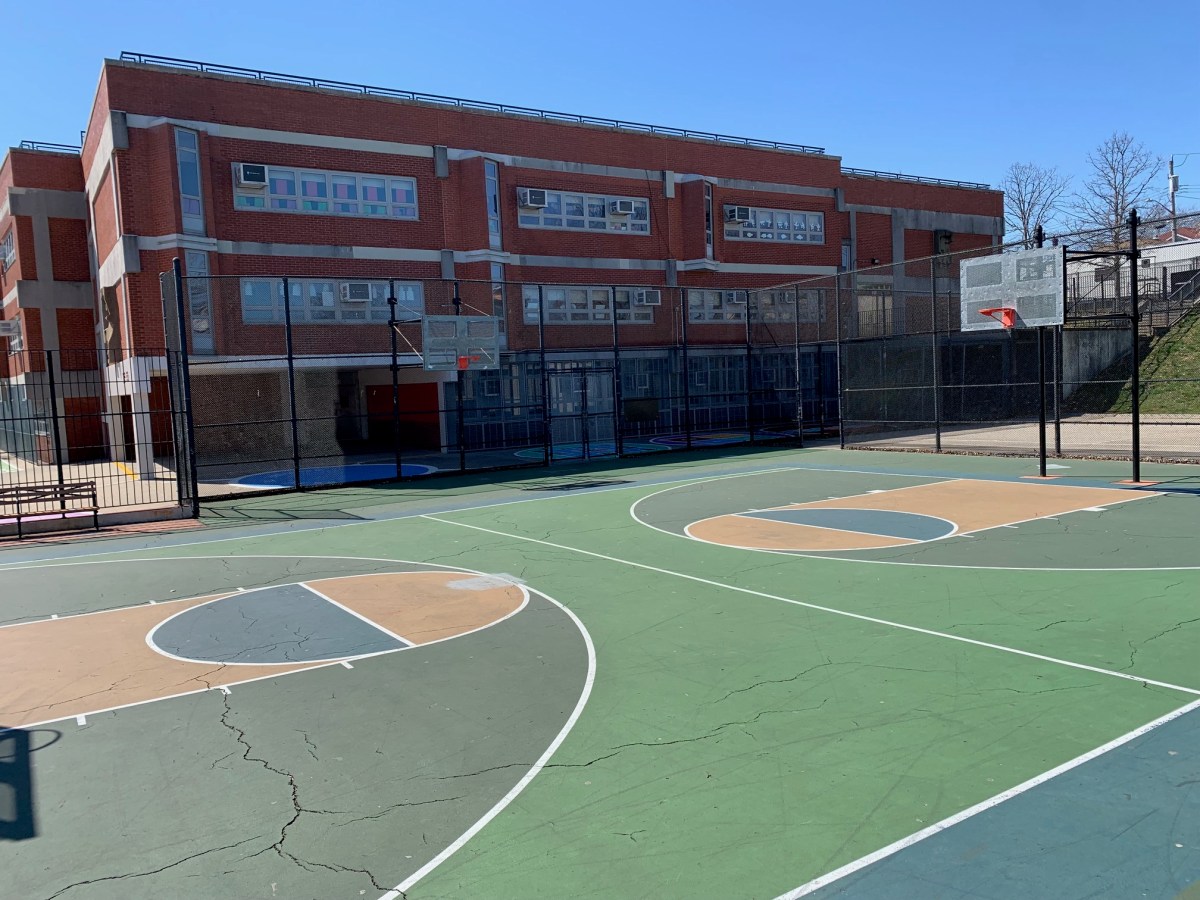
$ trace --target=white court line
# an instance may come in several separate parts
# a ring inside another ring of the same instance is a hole
[[[1200,699],[1133,730],[1111,741],[990,798],[817,878],[779,896],[776,900],[796,900],[897,853],[966,820],[995,807],[1072,769],[1076,768],[1165,724],[1200,708]]]
[[[316,661],[292,672],[277,672],[246,679],[227,682],[221,685],[209,685],[168,695],[87,711],[86,716],[122,710],[251,683],[293,675],[344,664],[346,660],[334,660]],[[411,647],[399,648],[352,656],[346,659],[357,661],[410,650],[417,650],[469,635],[500,624],[523,610],[527,604],[529,593],[523,585],[511,582],[524,591],[525,603],[504,616],[471,630]],[[238,558],[251,559],[326,559],[363,561],[420,566],[439,566],[435,563],[419,563],[399,559],[360,557],[298,555],[256,555],[252,554]],[[459,566],[438,568],[438,573],[464,573],[483,577],[502,578],[501,576]],[[21,728],[33,728],[64,721],[73,717],[68,715],[22,725]],[[171,557],[176,560],[225,560],[226,556]],[[163,557],[118,561],[123,562],[153,562],[169,558]],[[94,615],[128,609],[133,607],[123,607],[114,609],[97,611]],[[538,590],[539,595],[562,607],[561,603]],[[366,573],[359,575],[337,577],[373,577],[380,573]],[[213,661],[199,661],[210,666]],[[223,663],[224,666],[240,665],[233,663]],[[194,660],[183,660],[195,664]]]
[[[643,563],[538,539],[426,515],[426,519],[448,525],[462,527],[511,539],[533,543],[687,580],[727,590],[777,601],[843,617],[1008,653],[1050,663],[1148,685],[1152,685],[1200,697],[1200,690],[1019,649],[857,613],[798,600],[712,580]]]
[[[334,606],[346,612],[377,630],[408,647],[414,646],[413,642],[401,636],[343,604],[329,597],[306,582],[298,582],[298,584],[317,596]],[[529,602],[527,592],[525,598],[525,603]]]
[[[460,849],[502,811],[515,800],[547,763],[565,739],[581,715],[587,703],[594,684],[596,669],[596,653],[591,637],[585,626],[571,610],[557,601],[543,594],[546,598],[560,607],[573,621],[585,641],[588,660],[588,669],[583,690],[577,703],[563,727],[551,743],[526,774],[490,809],[458,838],[423,866],[383,896],[379,900],[397,900]]]
[[[356,522],[336,522],[308,527],[279,529],[256,534],[176,542],[155,546],[145,546],[55,557],[47,557],[30,562],[0,562],[0,571],[8,571],[71,565],[78,560],[90,560],[94,557],[131,553],[141,553],[244,540],[266,539],[292,534],[315,532],[335,528],[347,528],[382,524],[422,517],[423,513],[411,513]],[[783,465],[769,467],[717,476],[707,475],[691,475],[681,478],[664,479],[651,482],[581,490],[577,492],[557,493],[551,496],[515,499],[435,511],[439,514],[463,512],[544,501],[572,499],[580,496],[646,488],[665,483],[679,485],[691,481],[707,481],[795,469],[809,469],[815,471],[843,471],[838,469],[819,469],[811,467]],[[898,473],[893,477],[919,477],[940,480],[941,476],[910,475]],[[240,527],[251,528],[262,526],[248,524]],[[123,560],[109,560],[116,563]]]
[[[1132,573],[1200,570],[1200,565],[1129,567],[1097,567],[1007,566],[931,563],[907,560],[894,560],[828,556],[818,551],[786,551],[749,547],[736,547],[750,551],[798,558],[858,564],[902,566],[924,568],[1005,571],[1058,572],[1068,573],[1081,572],[1128,572]],[[637,514],[638,505],[654,497],[679,489],[686,485],[672,485],[636,499],[629,507],[629,516],[643,526],[678,539],[690,540],[715,546],[731,546],[702,540],[688,533],[681,534],[648,522]],[[992,526],[967,532],[960,532],[932,541],[917,542],[923,545],[951,538],[972,538],[976,535],[1003,526]],[[1113,506],[1144,498],[1148,494],[1159,497],[1168,496],[1165,492],[1131,492],[1131,497],[1110,501],[1108,505]],[[995,482],[997,479],[943,478],[939,481],[980,481]],[[1097,507],[1084,507],[1058,514],[1061,515],[1083,511],[1105,510]],[[1019,525],[1040,520],[1047,517],[1035,517],[1011,523]],[[1058,487],[1095,488],[1071,485],[1054,485]],[[900,545],[900,549],[914,545]],[[854,552],[845,550],[827,552]]]

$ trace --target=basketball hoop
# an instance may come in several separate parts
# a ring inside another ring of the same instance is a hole
[[[1016,309],[1013,307],[995,307],[978,310],[981,315],[993,318],[1000,322],[1002,326],[1007,329],[1013,328],[1016,323]]]

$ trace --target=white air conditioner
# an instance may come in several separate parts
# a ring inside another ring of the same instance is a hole
[[[520,207],[524,209],[541,209],[547,207],[547,191],[538,189],[518,189],[518,202]]]
[[[621,199],[609,201],[608,208],[609,215],[618,216],[628,216],[634,213],[635,204],[633,200]]]
[[[723,303],[728,304],[745,304],[747,301],[747,292],[739,290],[729,290],[720,292]]]
[[[235,167],[237,184],[240,188],[261,189],[267,187],[267,173],[265,165],[244,163],[236,163]]]
[[[370,284],[367,282],[346,282],[341,284],[340,289],[340,297],[343,302],[369,302],[371,298]]]
[[[751,208],[743,206],[725,206],[725,222],[743,224],[748,223],[751,219]]]
[[[644,306],[661,306],[662,300],[662,295],[661,290],[655,289],[646,289],[635,291],[634,300],[635,305]]]
[[[1139,265],[1142,267],[1152,267],[1154,260],[1150,257],[1141,257],[1139,260]]]

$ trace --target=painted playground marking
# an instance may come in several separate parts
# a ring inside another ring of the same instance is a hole
[[[1200,699],[1156,719],[1113,740],[977,804],[804,884],[780,896],[775,900],[797,900],[952,827],[1018,796],[1191,712],[1200,709]]]
[[[639,502],[679,489],[666,489],[642,498],[631,506],[631,515],[637,522],[657,530],[710,544],[762,552],[801,555],[806,551],[825,553],[906,547],[959,537],[968,537],[982,532],[1041,519],[1057,521],[1056,516],[1098,507],[1071,507],[1087,490],[1087,502],[1114,505],[1160,495],[1152,492],[1132,494],[1118,489],[1065,486],[1036,486],[994,481],[982,483],[971,479],[948,479],[931,483],[903,487],[888,491],[871,491],[847,497],[790,504],[772,508],[773,515],[765,521],[754,521],[763,518],[738,512],[724,513],[694,521],[684,528],[683,535],[654,526],[635,514]],[[940,520],[950,526],[932,537],[886,533],[850,524],[803,522],[802,517],[855,512],[861,515],[902,514]],[[947,509],[955,510],[956,522],[937,514]]]
[[[544,497],[524,498],[448,508],[435,512],[442,515],[554,500],[569,500],[588,495],[642,489],[664,483],[670,486],[637,499],[630,507],[630,517],[649,528],[678,537],[683,537],[641,520],[633,511],[637,504],[659,493],[689,484],[784,471],[806,471],[839,474],[859,474],[883,477],[923,479],[929,481],[959,480],[988,482],[1013,480],[974,477],[797,465],[766,466],[743,472],[664,479],[635,484],[603,487]],[[871,565],[887,565],[932,568],[1073,573],[1078,572],[1130,572],[1200,571],[1200,565],[1105,567],[1000,566],[929,563],[901,560],[883,560],[791,553],[794,557]],[[286,534],[384,524],[429,516],[425,513],[405,513],[356,522],[340,522],[258,531],[254,533],[175,542],[163,545],[162,550],[274,537]],[[144,546],[42,558],[36,561],[0,562],[0,571],[125,561],[121,559],[97,560],[93,558],[133,553],[143,553],[159,548]],[[1075,485],[1060,485],[1069,488]]]
[[[935,563],[907,560],[890,560],[832,556],[821,553],[776,550],[752,547],[735,547],[739,549],[798,558],[856,564],[902,566],[941,569],[965,569],[987,571],[1017,571],[1070,573],[1081,572],[1131,572],[1200,571],[1200,565],[1123,567],[1039,566],[1006,566],[967,564]],[[921,475],[863,470],[795,466],[782,469],[739,474],[769,474],[775,471],[821,471],[835,473],[865,474],[882,477],[922,477],[935,483],[949,481],[996,483],[1016,483],[1007,480]],[[633,520],[646,527],[672,537],[704,543],[715,543],[697,538],[688,533],[682,534],[660,527],[640,517],[637,512],[638,505],[654,497],[680,488],[717,480],[731,476],[716,476],[706,479],[697,479],[691,484],[673,484],[639,498],[631,504],[628,511]],[[1130,492],[1132,497],[1110,501],[1106,507],[1089,506],[1064,511],[1057,515],[1086,511],[1105,512],[1108,507],[1138,499],[1167,496],[1163,491],[1151,492]],[[939,540],[945,540],[951,537],[971,538],[993,528],[980,528],[968,532],[960,531]],[[1014,527],[1022,524],[1054,517],[1042,516],[1005,523]],[[1056,485],[1055,488],[1097,490],[1087,486],[1069,485]],[[884,491],[870,491],[866,494],[889,494],[910,488],[896,488]]]
[[[1146,686],[1150,685],[1200,697],[1200,690],[1157,680],[1010,647],[826,606],[711,580],[706,578],[535,538],[505,532],[476,525],[425,515],[428,520],[585,555],[631,567],[667,575],[731,591],[781,602],[843,617],[994,650],[1058,665],[1135,682]]]
[[[525,609],[529,603],[530,591],[523,585],[513,583],[522,594],[522,602],[508,613],[473,629],[422,643],[414,647],[402,647],[332,659],[298,663],[296,668],[289,672],[276,671],[250,678],[240,679],[130,702],[94,709],[81,710],[35,722],[23,723],[21,728],[34,728],[73,718],[78,714],[92,716],[217,690],[228,693],[231,687],[339,665],[346,660],[355,661],[393,654],[408,649],[418,649],[469,635],[501,623]],[[464,567],[439,567],[435,564],[393,559],[353,557],[290,555],[251,555],[240,558],[261,559],[352,560],[406,565],[436,567],[412,573],[388,573],[393,574],[455,574],[464,573],[485,578],[485,573]],[[146,609],[145,603],[52,619],[48,618],[4,626],[8,628],[66,622],[92,615],[102,615]],[[119,561],[132,563],[177,560],[222,559],[226,557],[159,557]],[[147,634],[146,641],[158,655],[190,664],[209,663],[174,656],[153,645]],[[366,573],[362,575],[337,576],[346,579],[377,577],[379,573]],[[203,605],[222,598],[217,597],[210,600],[200,597],[177,602],[204,600]],[[222,667],[244,665],[237,663],[221,663]],[[221,596],[245,596],[233,593]]]
[[[513,787],[459,837],[396,887],[384,894],[381,900],[396,900],[458,851],[516,799],[540,772],[572,731],[588,703],[596,679],[597,661],[595,646],[589,631],[583,623],[567,606],[548,594],[539,590],[537,594],[558,608],[568,616],[584,642],[587,659],[587,670],[579,699],[562,727],[539,758]],[[462,566],[440,567],[436,564],[385,558],[333,556],[252,555],[241,558],[260,559],[287,559],[346,560],[435,567],[440,572],[464,572],[483,578],[500,577]],[[231,687],[280,676],[276,674],[186,692],[83,714],[88,716],[206,692],[215,688],[228,695]],[[526,607],[530,593],[523,584],[512,583],[525,594],[525,602],[506,616],[474,630],[421,644],[416,649],[431,646],[495,626],[515,615]],[[152,562],[167,559],[225,559],[221,557],[153,557],[129,560],[99,561],[95,564],[109,562]],[[339,666],[353,670],[351,659],[333,660],[308,667],[304,671]],[[23,727],[30,728],[65,720],[63,717]],[[396,649],[362,657],[354,657],[353,661],[371,656],[400,652]]]

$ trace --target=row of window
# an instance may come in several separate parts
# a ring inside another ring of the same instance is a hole
[[[576,194],[537,189],[520,188],[519,195],[544,195],[545,206],[540,208],[521,207],[518,212],[518,222],[522,227],[649,234],[650,230],[649,202],[647,198],[600,195]]]
[[[734,240],[769,241],[782,241],[824,244],[824,215],[820,213],[726,205],[725,237]],[[728,221],[731,215],[735,217],[735,221]]]
[[[11,227],[0,242],[0,259],[5,270],[15,262],[15,240],[14,238],[15,230]]]
[[[653,308],[636,304],[635,298],[639,288],[616,288],[577,286],[545,286],[527,285],[522,288],[525,323],[535,325],[542,321],[547,325],[575,324],[580,325],[613,323],[614,311],[618,323],[652,324],[654,320]],[[539,296],[545,306],[544,319],[539,316]]]
[[[351,282],[317,279],[293,279],[289,281],[290,315],[292,323],[343,324],[387,323],[391,317],[388,299],[389,283],[385,281],[369,281],[368,300],[346,299],[343,288]],[[245,324],[281,323],[285,321],[283,282],[278,279],[243,278],[241,282],[242,316]],[[396,282],[394,286],[397,303],[396,318],[400,321],[418,321],[424,313],[423,288],[419,282]]]
[[[418,218],[416,179],[270,166],[266,171],[267,182],[264,188],[248,188],[240,186],[235,189],[235,206],[245,209],[367,217],[385,217],[413,220]]]
[[[638,288],[555,285],[522,287],[523,313],[525,324],[574,325],[612,324],[614,315],[619,324],[654,324],[654,307],[637,304]],[[823,299],[821,290],[793,291],[788,290],[756,292],[749,297],[741,291],[687,289],[688,322],[695,323],[724,323],[745,322],[748,310],[752,321],[767,323],[817,323],[823,319]],[[296,323],[335,324],[387,323],[390,315],[387,281],[354,282],[367,285],[368,300],[348,299],[346,286],[351,282],[319,279],[290,279],[291,320]],[[243,278],[241,284],[243,322],[250,324],[285,322],[282,280]],[[398,321],[418,321],[424,313],[423,291],[420,282],[395,283]],[[209,331],[207,289],[193,295],[193,319],[204,322],[199,331]],[[495,285],[496,314],[502,316],[504,285]],[[544,318],[539,316],[539,297],[545,305]],[[197,285],[206,285],[205,279],[197,279]]]

